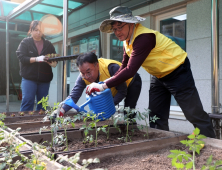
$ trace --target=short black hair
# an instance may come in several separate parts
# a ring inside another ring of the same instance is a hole
[[[76,63],[78,67],[83,65],[83,64],[87,62],[92,64],[97,63],[98,63],[98,59],[96,55],[94,54],[96,53],[90,52],[89,53],[85,53],[81,55],[78,56]]]

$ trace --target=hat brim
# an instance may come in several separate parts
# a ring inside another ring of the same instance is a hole
[[[138,16],[132,16],[130,17],[126,17],[128,18],[121,17],[113,19],[107,19],[102,22],[100,26],[100,31],[102,32],[111,33],[113,32],[111,23],[114,21],[124,22],[129,23],[137,23],[145,20],[147,18],[145,18]]]

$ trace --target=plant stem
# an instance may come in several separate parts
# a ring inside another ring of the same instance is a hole
[[[107,137],[107,141],[109,138],[109,136],[110,124],[108,126]]]
[[[195,151],[193,151],[193,170],[195,170]]]
[[[145,117],[146,128],[147,132],[147,139],[149,139],[148,129],[148,125]]]
[[[66,140],[66,149],[68,152],[68,140],[67,135],[66,128],[64,128]]]
[[[128,130],[129,121],[127,121],[127,127],[126,138],[126,142],[127,142]]]
[[[53,134],[54,132],[51,127],[51,148],[52,148],[54,143],[53,140]],[[52,126],[52,119],[50,119],[51,124]]]
[[[97,147],[97,124],[95,123],[96,136],[95,143],[95,147]]]

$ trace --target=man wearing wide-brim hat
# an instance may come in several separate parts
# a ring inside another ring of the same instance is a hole
[[[119,40],[124,42],[124,51],[122,65],[115,75],[109,80],[106,83],[102,84],[93,83],[87,87],[87,91],[88,95],[94,91],[103,91],[104,89],[113,87],[134,76],[134,75],[139,69],[141,65],[146,71],[152,75],[149,93],[149,109],[151,110],[150,117],[156,116],[160,119],[150,123],[151,127],[165,130],[169,130],[168,122],[171,97],[172,94],[181,108],[185,116],[194,126],[200,128],[200,133],[208,137],[215,137],[211,121],[207,113],[203,109],[194,81],[190,67],[190,63],[186,52],[178,45],[170,39],[157,31],[142,26],[139,22],[143,21],[146,19],[138,16],[133,16],[131,10],[127,7],[121,6],[117,6],[110,11],[110,19],[104,20],[99,27],[102,32],[111,33],[113,32]]]

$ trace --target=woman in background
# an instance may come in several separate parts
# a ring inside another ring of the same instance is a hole
[[[56,53],[55,49],[51,42],[43,38],[44,36],[41,30],[41,22],[36,20],[31,22],[29,31],[28,32],[29,37],[23,39],[19,45],[16,54],[19,60],[20,68],[20,74],[22,77],[21,87],[22,89],[22,101],[20,111],[30,111],[34,110],[34,106],[35,96],[38,103],[42,98],[47,96],[49,91],[50,83],[53,77],[52,68],[50,67],[56,67],[57,62],[46,62],[44,59],[46,54]],[[41,104],[37,104],[36,110],[43,109]]]

